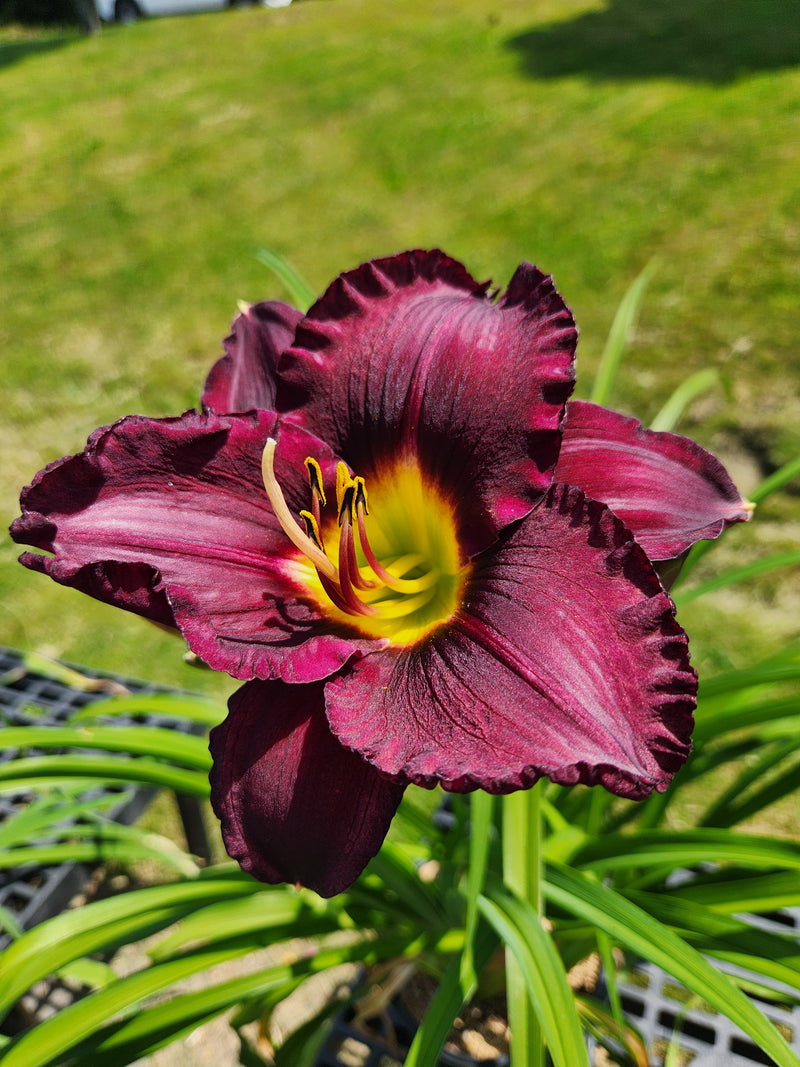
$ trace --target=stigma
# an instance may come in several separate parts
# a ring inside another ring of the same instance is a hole
[[[262,454],[262,474],[265,490],[275,515],[288,538],[313,566],[318,582],[328,601],[347,616],[391,624],[392,620],[403,620],[423,610],[436,595],[440,574],[425,552],[410,552],[405,548],[376,554],[369,539],[368,528],[369,505],[365,478],[352,475],[343,461],[337,464],[335,492],[335,511],[328,505],[320,464],[312,456],[305,459],[309,488],[309,508],[299,512],[302,527],[290,510],[274,471],[276,440],[269,438]]]

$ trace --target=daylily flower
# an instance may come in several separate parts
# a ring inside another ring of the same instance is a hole
[[[212,731],[212,796],[229,853],[260,880],[300,882],[330,896],[351,883],[379,848],[407,784],[502,793],[527,787],[544,774],[559,784],[597,784],[630,799],[664,790],[689,753],[696,684],[685,635],[653,566],[750,514],[720,463],[686,438],[647,431],[636,421],[568,398],[572,388],[576,325],[550,279],[528,263],[520,266],[500,299],[441,252],[416,252],[373,261],[339,277],[306,316],[277,302],[244,308],[205,386],[202,410],[171,419],[127,418],[92,435],[83,453],[49,465],[24,492],[13,538],[52,555],[24,552],[20,562],[93,596],[179,629],[198,657],[246,683],[231,699],[228,719]]]

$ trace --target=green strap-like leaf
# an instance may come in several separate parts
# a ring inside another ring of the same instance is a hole
[[[776,757],[776,765],[788,756],[792,756],[779,774],[774,775],[744,796],[739,796],[728,805],[727,809],[721,807],[706,811],[702,817],[701,823],[717,826],[727,827],[739,824],[760,813],[788,795],[796,792],[800,778],[800,754],[796,754],[796,740],[794,751],[787,746],[782,752],[779,746],[768,746]]]
[[[343,924],[340,917],[343,910],[341,903],[335,898],[318,907],[311,893],[282,887],[262,888],[247,897],[220,901],[198,908],[150,950],[150,957],[157,962],[164,961],[188,950],[249,934],[256,945],[259,933],[273,941],[277,940],[275,928],[294,930],[297,936],[308,936],[336,930]]]
[[[269,249],[261,248],[256,253],[256,258],[272,272],[284,286],[287,291],[290,300],[299,310],[306,311],[314,301],[316,294],[292,266],[281,256]]]
[[[695,743],[712,741],[727,733],[776,721],[785,724],[787,734],[793,730],[795,736],[800,736],[800,708],[796,697],[763,700],[754,695],[753,700],[732,708],[724,702],[705,702],[701,700],[695,714],[695,726],[692,737]]]
[[[134,795],[134,789],[110,792],[100,795],[83,796],[83,786],[72,781],[62,783],[55,792],[37,795],[30,802],[0,823],[0,849],[9,848],[19,843],[26,844],[45,836],[52,839],[62,836],[74,835],[82,819],[96,823],[102,814],[112,808],[126,803]],[[92,827],[85,827],[87,834]]]
[[[281,964],[212,985],[197,992],[179,993],[164,1003],[148,1004],[134,1015],[133,1011],[144,999],[161,990],[168,992],[181,977],[209,969],[214,963],[234,958],[234,953],[222,951],[188,956],[185,960],[162,964],[117,982],[114,988],[72,1005],[50,1021],[52,1033],[46,1035],[48,1046],[60,1041],[62,1045],[57,1058],[32,1060],[29,1067],[42,1067],[62,1061],[65,1050],[78,1058],[77,1063],[100,1067],[118,1067],[155,1051],[229,1008],[253,998],[261,999],[272,991],[284,997],[296,987],[300,978],[348,962],[367,958],[370,962],[390,956],[398,950],[398,944],[389,939],[382,947],[369,938],[351,944],[314,953],[306,945]],[[59,1019],[70,1035],[66,1046],[59,1034]],[[147,974],[155,974],[154,982],[147,981]],[[237,954],[244,954],[249,950],[242,948]]]
[[[56,756],[24,757],[0,764],[0,792],[39,791],[53,787],[63,778],[92,779],[94,784],[116,781],[135,782],[171,789],[176,792],[199,797],[208,797],[210,789],[207,774],[169,765],[144,757],[135,759],[107,756],[61,754]]]
[[[464,947],[461,963],[463,969],[461,979],[464,986],[471,986],[477,982],[477,976],[474,965],[474,940],[477,929],[479,897],[483,890],[490,845],[493,808],[493,796],[479,789],[470,796],[470,816],[469,865],[467,874],[465,936]]]
[[[434,883],[425,884],[421,882],[414,864],[404,856],[401,850],[390,843],[385,843],[383,847],[370,863],[367,872],[377,875],[387,889],[396,894],[399,899],[417,918],[429,930],[438,929],[443,922],[444,914],[437,887]]]
[[[540,1024],[555,1067],[577,1067],[588,1064],[587,1048],[575,1007],[574,997],[567,983],[564,967],[556,949],[540,918],[529,904],[494,884],[480,900],[481,914],[491,924],[515,957]]]
[[[767,477],[749,496],[753,503],[759,504],[771,494],[783,488],[796,479],[800,478],[800,456],[797,456]]]
[[[701,596],[751,579],[772,571],[797,566],[800,562],[800,550],[773,555],[735,568],[730,568],[715,576],[691,588],[676,590],[673,598],[678,605],[682,606]]]
[[[99,834],[94,842],[79,841],[53,845],[41,845],[24,848],[16,848],[6,852],[0,851],[0,869],[14,869],[29,866],[43,867],[65,863],[78,863],[97,864],[116,862],[124,865],[143,860],[156,860],[176,870],[186,877],[195,877],[199,871],[198,866],[169,839],[158,839],[156,835],[143,835],[138,839],[120,840],[119,835],[109,834],[106,838]]]
[[[129,1016],[149,997],[170,987],[180,980],[245,954],[248,949],[240,949],[236,955],[228,951],[212,951],[196,954],[147,969],[115,982],[87,997],[74,1003],[21,1035],[4,1053],[3,1067],[40,1067],[61,1062],[66,1052],[72,1047],[84,1041],[97,1030],[116,1016]]]
[[[110,752],[123,752],[133,755],[153,756],[177,764],[207,772],[212,764],[206,739],[166,728],[138,725],[134,726],[39,726],[5,727],[0,734],[0,743],[4,749],[46,749],[59,748],[98,749]]]
[[[732,962],[756,975],[762,975],[772,981],[771,991],[774,995],[780,984],[800,991],[800,950],[794,937],[757,928],[733,916],[712,911],[696,903],[666,893],[626,892],[626,897],[653,918],[667,924],[706,956],[711,955],[725,961]]]
[[[749,494],[752,503],[759,504],[773,493],[781,489],[800,476],[800,455],[786,464],[765,479],[758,487]],[[696,543],[690,550],[682,566],[680,574],[674,586],[682,585],[706,553],[715,545],[716,541],[702,541]]]
[[[650,428],[655,431],[673,431],[690,403],[709,389],[720,380],[719,372],[713,368],[706,368],[693,374],[678,386],[662,407],[650,424]]]
[[[719,870],[695,878],[689,883],[673,887],[670,892],[670,897],[696,903],[709,910],[723,914],[762,914],[800,906],[800,880],[794,870],[755,874],[751,872]]]
[[[735,697],[738,702],[742,697],[742,690],[752,687],[800,680],[800,645],[794,643],[777,654],[751,667],[729,671],[702,680],[698,700],[703,701],[722,696]]]
[[[645,267],[634,281],[624,296],[617,309],[601,359],[591,393],[591,400],[598,404],[606,404],[609,399],[615,377],[631,333],[634,327],[644,292],[657,264],[654,259]]]
[[[182,719],[203,725],[212,726],[224,720],[226,713],[225,705],[217,701],[199,695],[175,693],[161,693],[114,697],[93,702],[71,716],[70,724],[82,723],[99,718],[126,716],[162,716],[175,719]]]
[[[569,869],[553,866],[544,887],[546,898],[554,905],[570,914],[580,916],[606,932],[613,940],[654,963],[704,999],[744,1031],[760,1048],[774,1059],[778,1067],[800,1067],[800,1060],[768,1020],[729,978],[717,971],[704,957],[670,929],[612,890]]]
[[[405,1067],[436,1067],[442,1047],[459,1011],[475,992],[475,986],[462,984],[460,953],[450,963],[431,1003],[427,1013],[415,1036],[405,1061]],[[485,923],[479,923],[473,945],[474,970],[479,975],[498,946],[498,937],[494,930]]]
[[[641,834],[607,834],[587,844],[574,855],[573,866],[584,867],[599,873],[630,868],[645,868],[654,865],[670,867],[674,869],[686,868],[704,862],[741,864],[753,868],[768,868],[781,867],[800,871],[800,845],[793,842],[710,827],[674,831],[653,831]]]
[[[23,993],[38,981],[57,971],[71,961],[104,949],[109,950],[164,928],[200,907],[215,900],[245,897],[262,887],[245,876],[205,877],[204,872],[197,880],[164,886],[150,887],[86,905],[63,913],[38,925],[11,944],[0,956],[0,1015],[8,1010]]]

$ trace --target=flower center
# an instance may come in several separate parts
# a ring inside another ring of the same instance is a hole
[[[331,617],[355,627],[371,636],[388,638],[392,643],[407,644],[417,640],[454,614],[469,570],[460,563],[453,510],[439,491],[424,482],[421,471],[414,464],[400,463],[376,479],[370,489],[370,504],[364,478],[352,476],[343,462],[338,463],[336,482],[336,509],[328,508],[320,466],[312,456],[305,459],[310,488],[310,509],[301,511],[302,528],[291,513],[274,473],[275,439],[268,440],[263,453],[262,470],[266,493],[281,526],[302,555],[296,562],[296,576]]]

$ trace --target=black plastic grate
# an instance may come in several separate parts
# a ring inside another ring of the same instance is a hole
[[[672,1042],[681,1050],[677,1062],[688,1067],[753,1067],[757,1065],[774,1066],[774,1061],[755,1045],[725,1016],[706,1005],[698,1004],[695,997],[671,976],[652,964],[641,964],[630,979],[619,982],[623,1007],[627,1016],[643,1036],[650,1054],[653,1067],[662,1067],[667,1050]],[[800,1054],[800,1007],[752,996],[754,1003],[773,1023],[795,1052]],[[743,916],[753,926],[774,933],[793,934],[800,945],[800,908],[785,910],[771,917]],[[757,981],[762,985],[773,985],[768,980],[730,964],[712,960],[713,965],[729,975]],[[796,995],[796,991],[773,984],[776,993],[784,992]]]
[[[81,667],[72,668],[85,677],[101,681],[105,688],[86,692],[29,669],[18,651],[0,645],[0,746],[2,742],[2,727],[27,725],[54,726],[67,723],[78,711],[122,688],[134,694],[168,693],[176,690],[135,679],[95,671]],[[50,867],[29,867],[22,869],[0,871],[0,906],[8,910],[20,927],[26,929],[60,912],[85,885],[91,869],[80,864],[68,863]],[[109,818],[131,825],[145,810],[155,794],[154,790],[138,787],[133,794],[121,786],[119,790],[126,798],[108,812]],[[178,718],[137,716],[136,721],[199,734],[203,733],[203,728]],[[0,823],[12,815],[30,799],[25,793],[0,793]],[[0,764],[16,757],[16,750],[0,748]],[[0,930],[0,950],[8,944],[9,935]],[[134,721],[121,716],[117,719],[122,724]],[[26,754],[36,754],[31,748]]]

